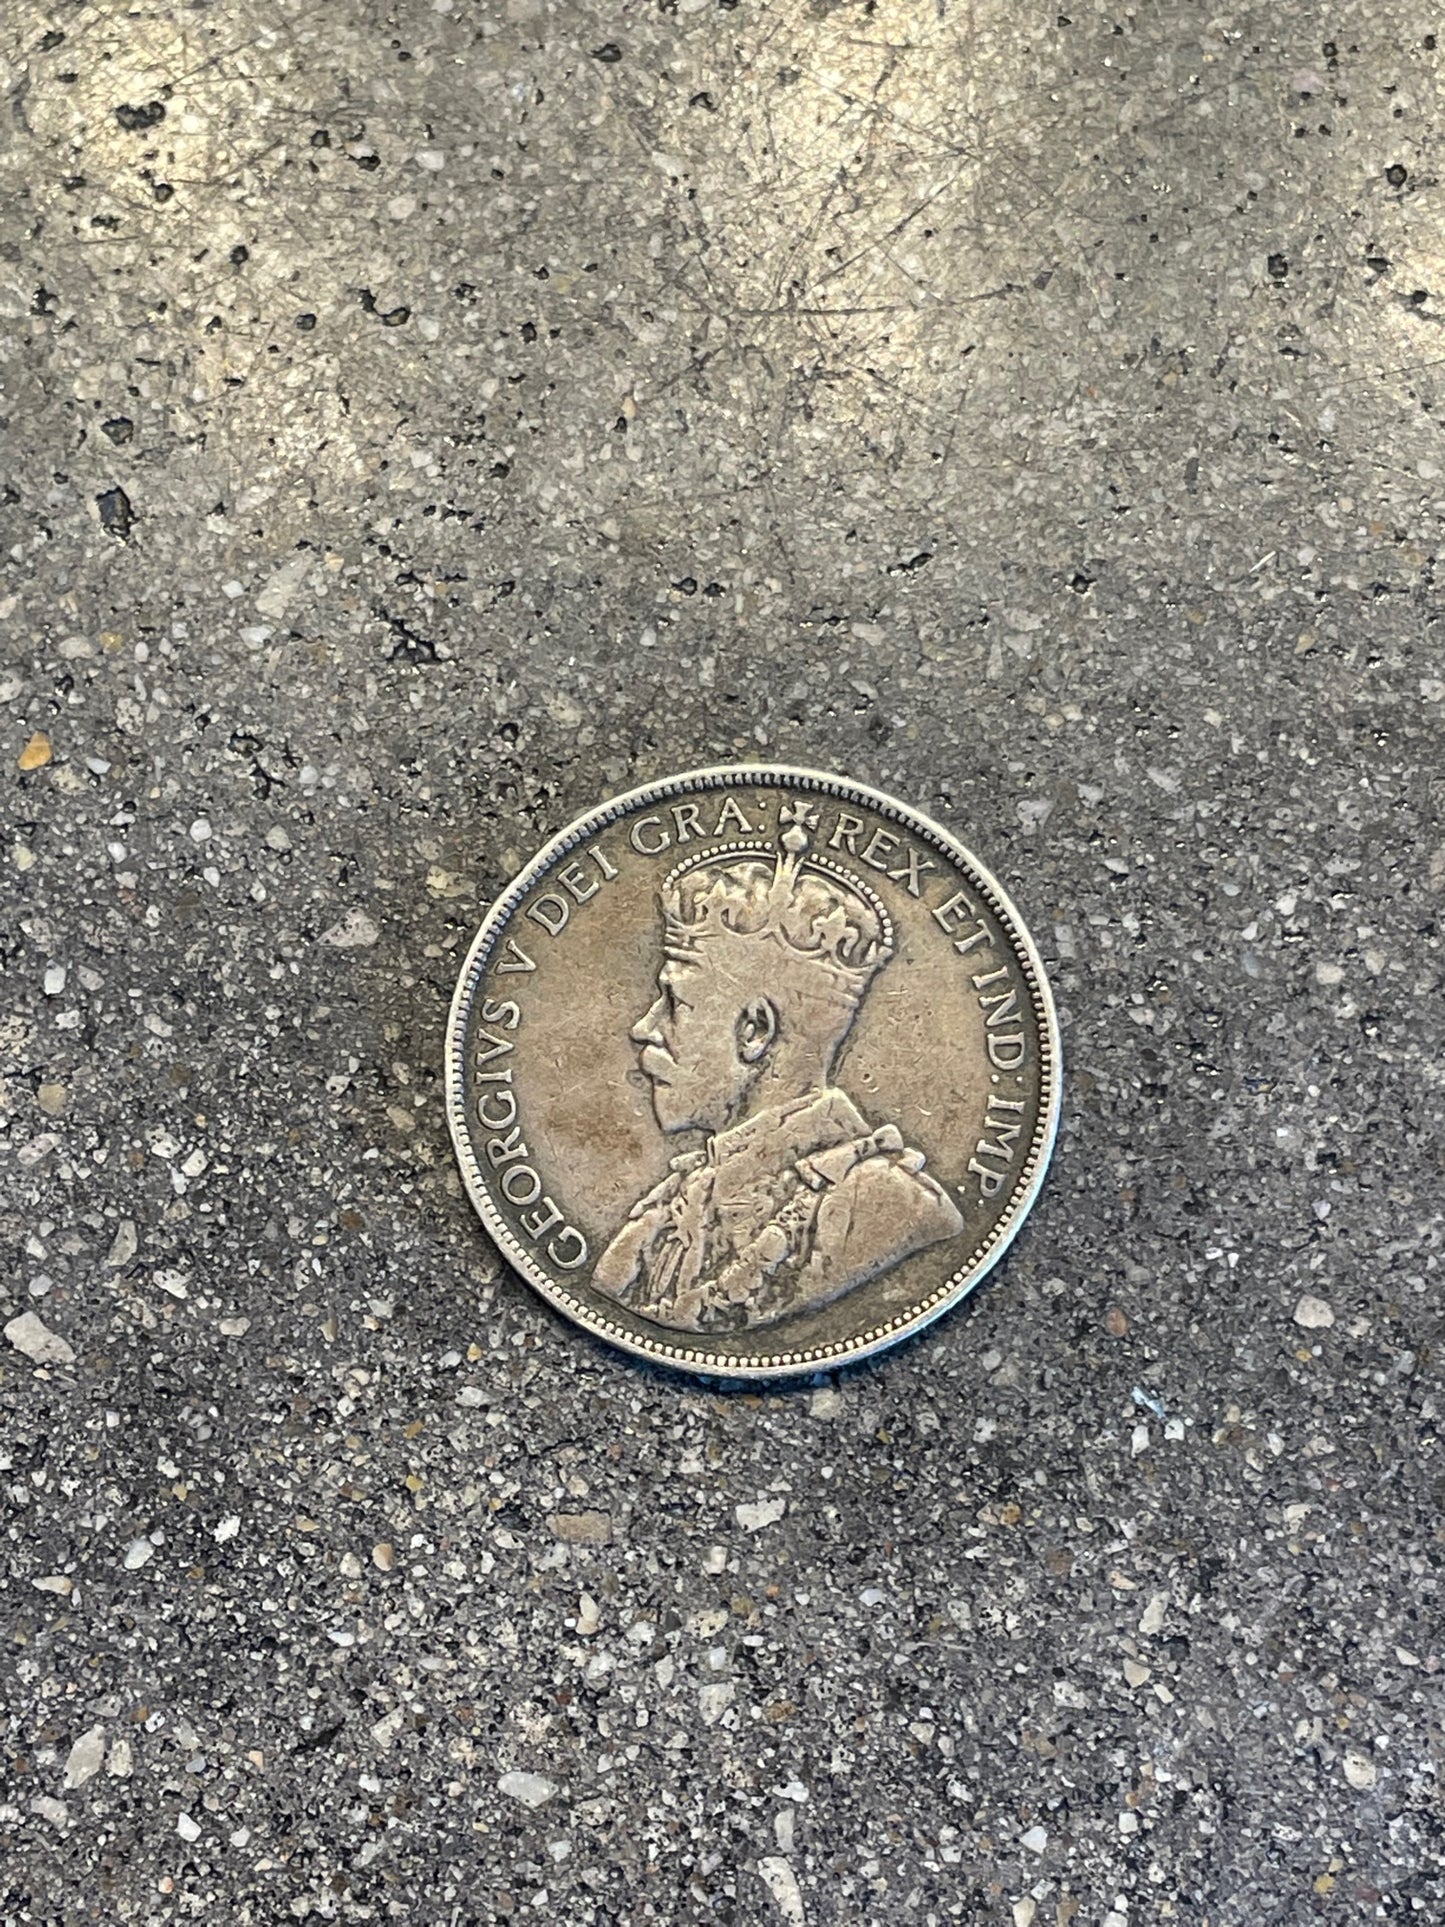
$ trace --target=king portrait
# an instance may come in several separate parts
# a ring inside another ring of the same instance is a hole
[[[892,1123],[873,1127],[833,1076],[861,1004],[895,948],[890,918],[871,888],[821,855],[808,856],[808,806],[786,807],[778,849],[707,851],[676,866],[662,886],[663,954],[655,1001],[631,1030],[659,1129],[667,1136],[701,1133],[702,1145],[676,1156],[663,1180],[638,1200],[596,1264],[593,1287],[655,1323],[677,1330],[712,1332],[756,1327],[816,1311],[964,1227],[958,1207]]]

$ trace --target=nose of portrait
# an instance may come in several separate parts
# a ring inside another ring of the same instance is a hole
[[[660,994],[652,1005],[634,1025],[630,1034],[633,1042],[641,1046],[661,1047],[665,1043],[660,1027],[665,1014],[666,1000]]]

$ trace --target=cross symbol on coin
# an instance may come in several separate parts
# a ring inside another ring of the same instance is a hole
[[[794,825],[806,829],[815,828],[818,822],[818,810],[804,801],[793,799],[783,806],[780,812],[780,823],[784,825]]]

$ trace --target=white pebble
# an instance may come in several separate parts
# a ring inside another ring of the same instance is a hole
[[[736,1690],[735,1682],[727,1680],[706,1684],[699,1688],[698,1698],[700,1716],[705,1726],[713,1726],[719,1721],[734,1699]]]
[[[11,1345],[36,1363],[68,1365],[75,1361],[74,1350],[65,1339],[49,1330],[35,1313],[27,1311],[10,1320],[4,1327],[4,1335]]]
[[[201,817],[192,822],[189,833],[192,840],[199,844],[208,841],[212,835],[212,827],[208,819]]]
[[[74,1790],[84,1785],[99,1772],[104,1762],[106,1749],[106,1738],[104,1726],[96,1725],[77,1738],[70,1749],[66,1764],[64,1783],[67,1790]]]
[[[128,1571],[137,1570],[149,1561],[155,1549],[149,1538],[138,1538],[127,1547],[123,1560],[123,1568]]]
[[[1343,1769],[1347,1782],[1358,1790],[1369,1790],[1376,1785],[1378,1774],[1375,1763],[1366,1754],[1356,1751],[1350,1751],[1344,1756]]]
[[[120,1222],[104,1263],[109,1268],[119,1268],[129,1264],[134,1257],[138,1247],[138,1236],[135,1221],[127,1219]]]
[[[790,1927],[804,1927],[806,1917],[803,1901],[797,1880],[789,1861],[778,1855],[759,1857],[758,1871],[771,1896],[781,1918]]]
[[[558,1790],[556,1783],[540,1774],[523,1771],[512,1771],[501,1776],[497,1783],[498,1789],[504,1796],[517,1801],[531,1809],[540,1808],[553,1798]]]
[[[1047,1845],[1048,1837],[1045,1827],[1036,1824],[1021,1835],[1021,1844],[1032,1852],[1042,1853]]]
[[[782,1498],[766,1499],[761,1498],[754,1504],[739,1504],[734,1508],[735,1516],[740,1526],[749,1531],[756,1531],[782,1518],[787,1511],[787,1501]]]
[[[1333,1310],[1327,1302],[1312,1294],[1306,1293],[1299,1299],[1293,1314],[1296,1323],[1305,1329],[1325,1329],[1331,1327],[1335,1321]]]
[[[44,991],[47,996],[58,996],[63,992],[67,978],[67,972],[65,966],[58,964],[53,964],[47,967],[44,976]]]
[[[1168,1595],[1163,1593],[1155,1593],[1151,1598],[1149,1603],[1139,1621],[1139,1632],[1151,1636],[1160,1632],[1164,1625],[1169,1603]]]
[[[199,1839],[202,1831],[198,1823],[187,1813],[182,1812],[177,1815],[177,1832],[183,1840],[192,1843]]]

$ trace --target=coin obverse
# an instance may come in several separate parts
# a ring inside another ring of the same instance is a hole
[[[608,801],[554,837],[493,904],[469,951],[452,1006],[447,1048],[448,1116],[464,1178],[484,1225],[512,1265],[571,1320],[632,1353],[693,1371],[756,1379],[811,1372],[864,1358],[922,1328],[969,1292],[1002,1256],[1039,1192],[1060,1113],[1058,1021],[1037,952],[1012,904],[989,872],[946,831],[889,797],[829,774],[741,765],[678,775]]]

